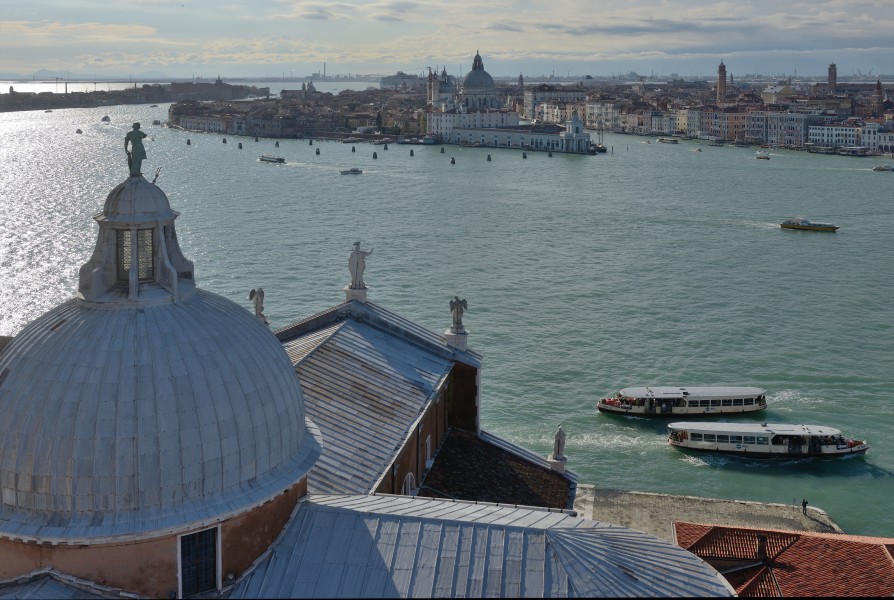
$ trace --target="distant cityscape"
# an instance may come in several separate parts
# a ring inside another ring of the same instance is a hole
[[[858,156],[894,153],[894,85],[878,76],[868,81],[862,73],[840,78],[835,64],[829,64],[826,76],[776,79],[758,75],[733,76],[721,60],[714,79],[673,77],[665,80],[628,73],[599,77],[493,78],[484,68],[481,55],[474,56],[472,69],[461,78],[431,68],[427,74],[396,73],[388,76],[328,75],[325,69],[307,78],[260,78],[236,84],[202,79],[167,83],[144,83],[124,90],[68,93],[16,93],[0,94],[0,111],[145,103],[171,103],[169,125],[224,134],[272,137],[376,137],[399,136],[409,140],[480,146],[583,153],[599,151],[600,140],[590,140],[592,131],[702,139],[712,142],[763,145]],[[379,87],[333,93],[318,91],[313,82],[367,81]],[[273,96],[269,88],[247,84],[280,81],[283,89]]]

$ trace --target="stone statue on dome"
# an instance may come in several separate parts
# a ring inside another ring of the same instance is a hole
[[[147,157],[142,140],[148,135],[140,130],[140,123],[137,122],[132,125],[133,129],[125,135],[125,139],[124,146],[128,159],[129,170],[132,177],[141,175],[141,164]],[[130,145],[130,150],[127,146]]]
[[[264,292],[262,287],[250,291],[248,298],[253,301],[255,314],[256,318],[265,324],[270,324],[263,313],[264,309],[263,300],[264,302]]]
[[[363,273],[365,269],[365,260],[368,255],[372,254],[373,250],[363,251],[360,248],[360,241],[354,243],[350,256],[348,264],[351,277],[350,289],[367,289],[363,280]]]
[[[466,299],[461,299],[456,295],[453,300],[450,301],[450,307],[452,315],[452,325],[450,331],[453,333],[464,333],[465,331],[462,321],[463,314],[468,305]]]

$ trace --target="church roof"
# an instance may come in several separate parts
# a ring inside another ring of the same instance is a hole
[[[576,483],[574,474],[569,472],[567,476],[554,471],[544,459],[485,432],[480,435],[452,428],[438,451],[433,464],[420,483],[418,495],[427,497],[457,499],[496,503],[516,504],[564,509],[573,507]]]
[[[582,519],[564,511],[402,496],[310,496],[300,503],[281,537],[231,591],[229,598],[414,597],[623,597],[642,596],[731,597],[733,590],[713,568],[693,555],[665,541],[628,528]]]
[[[455,359],[478,365],[479,357],[473,353],[458,351],[447,346],[442,337],[372,303],[349,302],[277,331],[301,381],[307,415],[321,429],[324,449],[308,478],[309,493],[368,493],[372,491],[431,402]]]

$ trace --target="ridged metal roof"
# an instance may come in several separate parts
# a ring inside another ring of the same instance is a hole
[[[296,370],[301,381],[307,415],[322,431],[324,451],[310,473],[308,483],[310,493],[369,493],[381,475],[388,470],[398,450],[413,430],[415,423],[433,399],[433,395],[453,364],[446,353],[438,355],[418,346],[395,334],[370,325],[368,321],[349,318],[307,333],[282,344],[296,365]]]
[[[727,582],[702,560],[665,541],[632,529],[581,519],[562,511],[395,496],[311,496],[300,504],[281,537],[232,590],[229,598],[418,597],[639,597],[643,596],[730,597],[734,592]]]
[[[97,309],[72,299],[31,322],[0,355],[0,536],[61,540],[132,536],[240,512],[283,491],[307,472],[319,451],[318,442],[307,432],[300,386],[290,362],[275,336],[244,308],[216,294],[199,291],[186,301]]]

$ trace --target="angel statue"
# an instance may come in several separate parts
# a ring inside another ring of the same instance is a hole
[[[465,331],[462,321],[463,314],[468,305],[466,299],[461,299],[456,295],[453,300],[450,301],[450,307],[452,315],[452,325],[450,331],[453,333],[464,333]]]
[[[264,293],[263,288],[259,288],[250,290],[248,298],[253,301],[254,305],[255,316],[265,324],[270,324],[263,313],[264,307],[263,303],[264,297]]]

